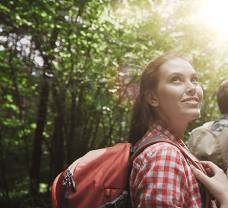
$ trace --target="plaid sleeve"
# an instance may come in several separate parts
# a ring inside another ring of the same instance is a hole
[[[198,184],[181,152],[175,146],[165,143],[160,143],[151,146],[145,150],[135,159],[130,179],[131,194],[134,207],[140,208],[163,207],[195,207],[193,208],[201,207],[201,201],[199,189]]]

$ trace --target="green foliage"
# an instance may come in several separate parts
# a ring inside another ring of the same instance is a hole
[[[70,146],[74,154],[70,157],[76,158],[90,149],[106,146],[127,139],[132,104],[136,94],[141,72],[148,61],[169,50],[174,50],[189,54],[193,57],[193,64],[199,73],[201,82],[204,89],[204,101],[201,118],[189,126],[189,130],[206,121],[218,118],[219,114],[214,93],[219,83],[228,77],[228,62],[226,56],[228,48],[224,46],[220,48],[214,41],[214,34],[209,32],[204,26],[193,23],[189,18],[194,12],[197,6],[196,1],[150,1],[146,0],[138,1],[115,1],[97,0],[81,1],[63,0],[57,1],[47,0],[30,1],[26,0],[12,1],[1,1],[0,6],[0,129],[0,203],[4,203],[5,207],[39,207],[49,207],[49,188],[50,182],[56,174],[54,167],[62,157],[66,165],[69,161]],[[49,84],[50,95],[47,101],[47,116],[44,129],[41,133],[42,137],[41,165],[39,195],[35,196],[29,195],[29,175],[31,167],[31,159],[34,135],[39,129],[37,125],[41,87],[45,80]],[[57,146],[62,138],[62,146]],[[62,148],[64,153],[59,153]]]

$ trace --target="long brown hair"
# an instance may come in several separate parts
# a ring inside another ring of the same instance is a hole
[[[189,58],[190,57],[185,56],[185,55],[174,52],[168,52],[150,62],[149,63],[144,70],[141,77],[139,93],[135,101],[133,108],[129,134],[129,143],[130,141],[133,145],[134,144],[145,135],[151,124],[153,124],[158,118],[157,114],[155,110],[149,103],[149,97],[151,92],[156,89],[157,86],[159,81],[159,69],[161,65],[168,61],[176,58],[180,58],[185,60],[189,62],[191,62]]]

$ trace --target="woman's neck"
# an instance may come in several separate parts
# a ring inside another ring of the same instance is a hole
[[[179,139],[183,140],[185,131],[187,127],[188,123],[186,122],[173,121],[171,122],[158,121],[158,124],[162,125],[165,128],[171,132],[169,133],[171,133],[178,139]]]

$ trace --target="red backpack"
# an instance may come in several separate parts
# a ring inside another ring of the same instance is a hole
[[[69,167],[58,175],[53,182],[51,191],[52,193],[52,208],[94,208],[121,207],[123,208],[130,207],[130,201],[128,195],[128,180],[132,162],[146,147],[159,142],[167,142],[176,146],[180,149],[184,156],[192,161],[192,159],[189,155],[189,153],[185,151],[170,140],[161,139],[159,135],[149,139],[144,142],[134,151],[130,143],[119,143],[114,146],[90,151],[82,157],[73,162]]]

